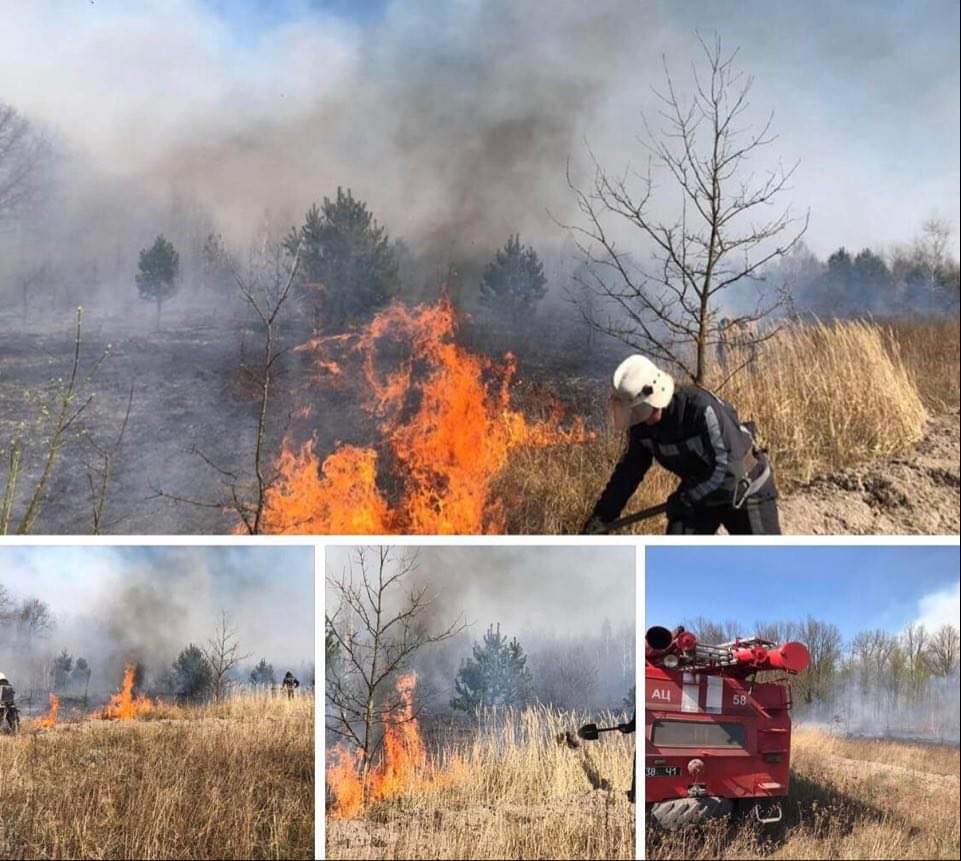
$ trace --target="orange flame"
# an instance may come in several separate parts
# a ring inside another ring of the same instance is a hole
[[[411,791],[442,787],[449,783],[428,759],[427,752],[414,711],[413,703],[417,677],[412,672],[397,679],[396,690],[400,697],[400,704],[384,715],[384,757],[378,766],[369,770],[365,778],[361,773],[362,757],[360,750],[352,752],[340,745],[331,752],[325,779],[333,792],[336,801],[330,813],[333,818],[355,818],[361,814],[366,804],[399,797]]]
[[[264,521],[266,532],[321,534],[469,534],[502,532],[507,527],[501,501],[491,498],[491,485],[513,448],[585,441],[589,437],[580,421],[567,430],[559,429],[560,409],[546,421],[533,422],[510,406],[510,391],[517,365],[510,354],[501,363],[469,352],[454,341],[457,313],[446,298],[435,305],[410,308],[395,302],[354,337],[353,349],[360,353],[363,376],[369,390],[368,410],[380,417],[385,458],[396,478],[399,499],[392,506],[378,485],[378,451],[344,444],[321,462],[312,439],[298,449],[286,440],[276,463],[280,478],[268,492]],[[330,359],[322,352],[333,343],[343,343],[344,336],[313,339],[299,349],[314,354],[319,367],[329,371]],[[385,353],[390,354],[390,370],[381,371]]]
[[[155,703],[147,697],[135,695],[133,690],[135,679],[135,666],[128,664],[125,668],[124,679],[120,690],[112,696],[109,702],[99,711],[92,715],[92,719],[111,720],[133,720],[152,711],[155,707]]]
[[[342,747],[337,747],[329,753],[330,761],[326,771],[326,781],[334,792],[336,800],[330,814],[333,818],[350,819],[355,818],[362,812],[364,805],[364,784],[359,771],[361,751],[351,752]]]
[[[59,696],[53,693],[49,693],[49,710],[47,714],[38,719],[38,726],[42,728],[52,728],[57,722],[60,704]]]

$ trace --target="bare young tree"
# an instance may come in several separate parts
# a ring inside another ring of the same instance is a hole
[[[15,281],[21,300],[22,319],[24,324],[28,322],[31,300],[38,287],[50,280],[51,267],[48,262],[30,264],[16,276]]]
[[[333,597],[326,604],[334,610],[325,616],[325,630],[335,645],[336,660],[328,667],[326,685],[327,729],[354,746],[359,752],[363,772],[369,769],[382,744],[382,727],[388,722],[400,720],[404,702],[392,689],[395,679],[410,668],[413,656],[422,649],[455,636],[466,627],[459,617],[448,624],[441,622],[435,630],[426,622],[437,597],[429,593],[427,585],[410,584],[418,566],[416,553],[387,546],[373,548],[357,548],[343,572],[326,580]]]
[[[20,114],[10,105],[0,102],[0,223],[12,219],[33,196],[37,189],[40,170],[49,152],[48,144],[25,117]]]
[[[909,689],[914,692],[919,691],[929,675],[928,662],[928,651],[930,643],[930,637],[925,627],[920,624],[910,624],[903,630],[901,637],[901,646],[906,662],[906,670]]]
[[[82,372],[82,331],[83,309],[78,307],[76,314],[72,360],[67,377],[53,380],[51,397],[40,404],[40,424],[34,437],[46,440],[39,475],[30,491],[18,522],[14,525],[13,512],[19,483],[22,477],[23,458],[26,446],[20,436],[11,440],[5,453],[6,471],[0,508],[0,535],[8,534],[12,526],[16,534],[28,534],[42,509],[55,466],[73,428],[93,399],[90,386],[101,365],[110,355],[109,346],[95,359],[86,372]]]
[[[107,503],[117,459],[122,449],[133,403],[134,387],[131,383],[125,411],[117,435],[103,444],[92,438],[88,438],[88,443],[93,453],[93,458],[85,464],[90,497],[92,528],[93,534],[99,535],[105,530],[119,523],[122,517],[108,521],[106,515]]]
[[[799,674],[792,685],[793,689],[805,703],[829,700],[842,662],[843,654],[843,638],[837,626],[809,616],[796,626],[794,633],[799,640],[807,645],[810,655],[810,662],[806,670]]]
[[[271,404],[276,363],[287,351],[279,346],[279,318],[289,298],[300,263],[300,247],[296,249],[291,262],[280,246],[267,249],[256,263],[252,262],[246,274],[234,273],[239,291],[260,325],[262,339],[256,362],[250,364],[242,354],[241,371],[245,379],[256,387],[258,400],[257,420],[249,474],[229,469],[215,462],[198,446],[192,450],[209,467],[219,474],[223,483],[223,494],[220,498],[203,500],[155,489],[154,496],[200,507],[234,512],[248,534],[261,534],[269,492],[280,476],[269,466],[266,444],[270,428]]]
[[[951,677],[957,672],[959,664],[959,649],[961,649],[961,633],[956,625],[945,624],[938,628],[930,640],[928,651],[928,660],[931,672],[936,676],[944,678]]]
[[[250,653],[241,653],[238,633],[228,612],[223,609],[219,624],[213,636],[209,639],[206,647],[201,649],[211,669],[212,675],[212,686],[215,699],[222,699],[226,691],[228,676],[233,669],[250,657]]]
[[[724,54],[719,37],[710,45],[699,38],[707,70],[693,66],[693,94],[681,96],[664,60],[666,88],[654,92],[661,105],[658,114],[665,126],[655,132],[644,118],[645,135],[641,142],[649,154],[647,172],[609,173],[589,150],[594,179],[587,188],[578,187],[568,169],[568,180],[582,218],[580,225],[568,225],[583,261],[574,277],[582,289],[571,297],[587,324],[637,350],[676,367],[698,384],[705,382],[711,360],[726,329],[749,332],[749,362],[759,344],[773,336],[775,329],[759,330],[756,325],[789,301],[786,288],[761,289],[760,282],[767,266],[792,250],[807,229],[807,217],[793,218],[790,209],[775,206],[798,166],[777,167],[758,177],[749,163],[778,138],[772,132],[773,112],[756,127],[746,119],[753,80],[735,68],[736,51]],[[754,287],[753,307],[737,316],[730,311],[722,328],[721,297],[731,288],[750,284]],[[655,173],[666,176],[681,200],[674,216],[661,218],[654,210],[665,211],[664,198],[658,192]],[[644,248],[636,254],[621,248],[616,235],[622,225],[638,234]],[[600,301],[584,301],[590,295]]]

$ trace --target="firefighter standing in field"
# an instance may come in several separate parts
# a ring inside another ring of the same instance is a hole
[[[292,672],[287,671],[282,682],[282,687],[286,694],[288,699],[293,699],[295,695],[295,691],[300,685],[300,681],[293,676]]]
[[[702,388],[692,385],[675,387],[673,379],[644,356],[632,355],[619,365],[613,376],[612,419],[615,427],[626,430],[629,443],[582,531],[588,534],[604,532],[606,524],[616,519],[655,461],[681,479],[678,487],[667,501],[668,534],[715,534],[722,525],[729,534],[780,534],[774,476],[765,454],[754,445],[753,425],[741,423],[733,406]]]
[[[0,713],[3,719],[0,723],[0,731],[4,730],[3,721],[7,724],[6,728],[15,733],[19,726],[19,714],[15,700],[15,691],[12,685],[4,673],[0,672]]]

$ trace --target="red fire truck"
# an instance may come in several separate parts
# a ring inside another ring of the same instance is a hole
[[[790,753],[790,688],[776,672],[791,674],[803,671],[811,660],[807,647],[800,642],[776,643],[755,637],[714,645],[704,644],[681,626],[671,631],[657,625],[646,632],[646,742],[645,783],[648,820],[668,830],[737,812],[748,813],[762,823],[778,822],[782,815],[781,802],[788,793]],[[758,672],[767,673],[763,681],[756,680]]]

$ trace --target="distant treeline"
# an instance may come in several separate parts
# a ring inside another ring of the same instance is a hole
[[[809,668],[790,680],[797,717],[829,723],[841,731],[877,735],[908,735],[956,740],[959,733],[959,647],[961,636],[958,626],[946,624],[932,631],[921,625],[909,625],[899,634],[877,629],[863,631],[846,641],[836,625],[810,617],[798,622],[757,622],[750,631],[735,622],[719,623],[700,617],[684,624],[705,643],[717,643],[752,635],[779,642],[798,640],[806,644],[812,657]]]
[[[911,243],[883,253],[867,248],[853,252],[841,246],[823,262],[802,244],[784,259],[772,274],[782,280],[790,290],[794,309],[801,314],[811,314],[820,318],[857,317],[868,315],[897,317],[959,312],[959,263],[947,251],[951,228],[939,219],[930,219],[923,225],[919,236]]]
[[[18,597],[0,583],[0,669],[6,674],[21,697],[45,702],[47,693],[85,698],[114,690],[119,684],[127,661],[134,666],[135,690],[185,702],[202,702],[221,698],[237,685],[270,686],[279,684],[284,673],[264,658],[255,661],[252,655],[240,651],[239,636],[228,614],[224,613],[211,629],[209,638],[201,644],[185,644],[170,665],[156,664],[148,665],[140,654],[120,655],[76,655],[54,644],[58,622],[49,604],[33,596]],[[301,684],[308,689],[314,686],[314,665],[307,661],[294,668]],[[104,652],[103,647],[94,647],[94,652]],[[97,688],[90,686],[94,675]]]

